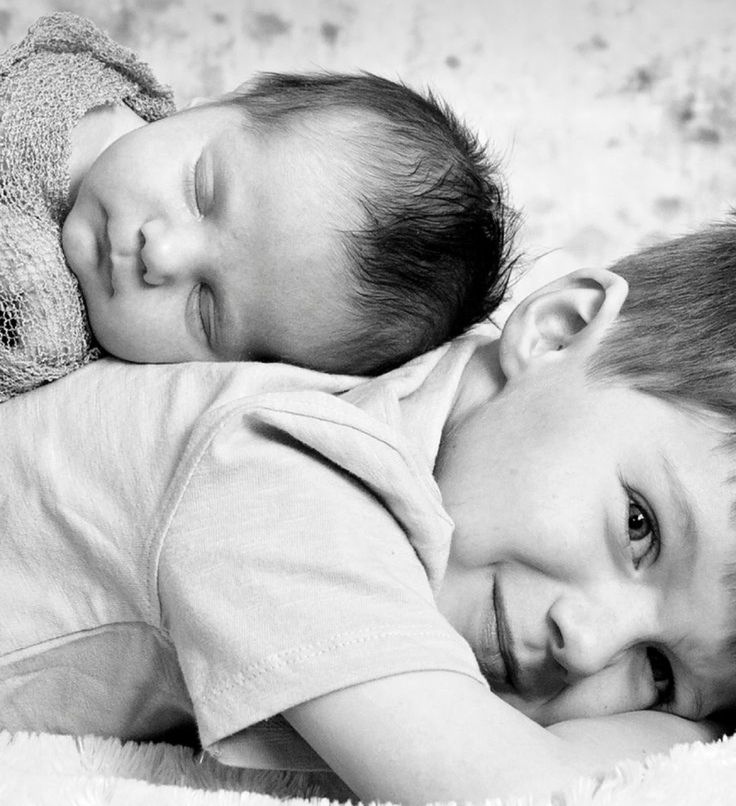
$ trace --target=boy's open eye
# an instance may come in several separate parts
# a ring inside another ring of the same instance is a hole
[[[633,565],[638,568],[642,561],[647,558],[655,560],[659,552],[660,543],[655,520],[646,508],[629,495],[628,500],[628,511],[627,520],[628,538],[630,543]]]
[[[660,707],[673,702],[675,697],[675,689],[674,678],[670,662],[664,654],[654,647],[648,647],[646,651],[647,653],[647,658],[651,671],[652,677],[657,693],[657,698],[654,705]]]

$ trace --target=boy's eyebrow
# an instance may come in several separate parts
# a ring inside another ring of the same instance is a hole
[[[696,518],[689,494],[671,461],[666,455],[662,454],[662,466],[670,488],[670,495],[676,510],[677,523],[683,525],[679,531],[679,538],[682,549],[679,559],[680,568],[694,567],[700,539]],[[691,680],[687,686],[692,698],[692,711],[686,718],[698,720],[706,718],[712,710],[705,707],[708,686],[707,682]],[[736,563],[724,574],[723,581],[730,594],[731,613],[736,611]],[[729,655],[736,660],[736,631],[726,636],[722,646]],[[736,501],[731,508],[730,522],[736,528]]]
[[[678,532],[686,539],[681,542],[686,551],[686,555],[683,559],[688,563],[692,562],[696,553],[699,538],[696,519],[687,491],[668,456],[661,453],[661,464],[666,477],[669,491],[669,496],[675,507],[676,522],[680,526]]]
[[[736,614],[736,561],[728,562],[722,575],[722,583],[725,587],[730,597],[730,611],[732,615],[732,627],[729,633],[725,637],[724,643],[729,656],[732,662],[736,664],[736,619],[733,614]],[[730,509],[730,521],[732,526],[736,531],[736,499],[732,501]],[[730,484],[736,482],[736,478],[732,475],[729,479]]]

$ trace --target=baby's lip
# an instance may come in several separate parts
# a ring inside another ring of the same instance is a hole
[[[507,682],[515,691],[519,691],[519,665],[515,654],[513,650],[514,644],[510,630],[502,592],[498,584],[494,584],[493,597],[494,610],[496,614],[496,620],[499,650],[506,669]]]
[[[101,266],[109,283],[109,291],[113,295],[124,287],[129,285],[133,277],[140,274],[141,257],[137,242],[133,242],[129,245],[126,238],[121,238],[119,233],[111,235],[109,225],[105,229]],[[116,288],[116,275],[120,285]]]
[[[500,694],[511,692],[515,687],[511,672],[514,668],[514,661],[509,651],[508,627],[499,587],[498,580],[494,578],[491,600],[491,606],[488,613],[478,659],[479,665],[484,676],[495,693]]]
[[[105,226],[102,231],[102,235],[98,239],[98,251],[99,259],[98,268],[100,277],[111,297],[115,292],[112,276],[111,248],[108,231]]]

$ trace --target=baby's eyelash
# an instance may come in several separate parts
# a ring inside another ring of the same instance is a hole
[[[211,308],[204,307],[211,304],[211,299],[204,297],[207,290],[203,284],[199,284],[197,294],[197,301],[200,325],[203,332],[208,342],[211,340]]]
[[[193,164],[190,169],[186,174],[185,179],[185,186],[187,197],[193,210],[199,218],[203,215],[199,199],[197,180],[201,156]]]

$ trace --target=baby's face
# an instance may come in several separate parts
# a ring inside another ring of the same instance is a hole
[[[697,719],[736,699],[733,650],[727,642],[736,621],[724,577],[734,560],[734,455],[722,446],[723,434],[712,420],[683,412],[670,404],[626,388],[591,385],[583,372],[584,356],[565,349],[558,359],[514,378],[491,403],[461,424],[444,445],[436,473],[443,500],[456,525],[446,577],[439,598],[440,609],[473,647],[494,692],[544,725],[576,717],[658,708]]]
[[[129,132],[104,150],[85,176],[63,227],[62,242],[67,262],[80,283],[92,329],[101,346],[113,355],[135,362],[176,362],[200,360],[279,360],[319,367],[326,347],[349,323],[349,271],[338,231],[346,222],[351,203],[340,191],[324,148],[285,133],[264,138],[245,128],[238,110],[202,105]]]

